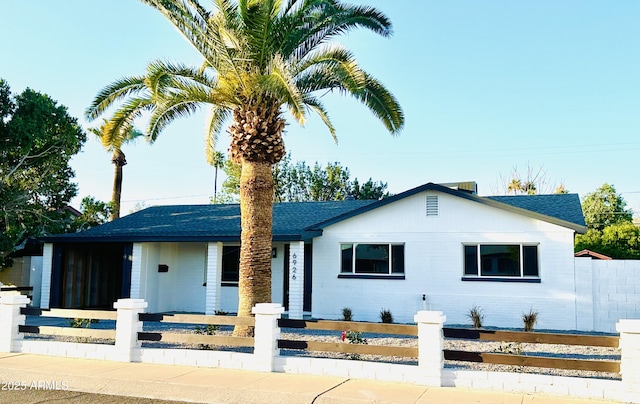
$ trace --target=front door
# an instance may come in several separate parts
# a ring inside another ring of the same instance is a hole
[[[283,279],[284,277],[283,284],[283,304],[285,311],[288,311],[289,306],[289,261],[290,245],[285,243],[284,250],[284,274]]]
[[[304,249],[304,288],[303,307],[303,311],[307,312],[311,312],[312,282],[312,244],[305,244]]]
[[[311,306],[312,290],[312,244],[305,244],[304,249],[304,286],[303,307],[303,311],[307,312],[311,312],[312,304]],[[289,263],[290,245],[285,243],[284,252],[285,259],[284,264],[283,305],[286,311],[288,311],[289,297]]]

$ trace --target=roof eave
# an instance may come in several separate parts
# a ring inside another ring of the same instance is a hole
[[[325,227],[388,204],[425,191],[436,191],[501,209],[554,224],[563,227],[571,229],[580,234],[585,234],[587,230],[586,226],[549,216],[483,197],[478,196],[469,192],[457,190],[430,182],[396,195],[383,199],[350,212],[335,217],[306,228],[305,230],[320,230]]]

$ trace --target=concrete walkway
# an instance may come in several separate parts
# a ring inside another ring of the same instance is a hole
[[[254,372],[248,371],[134,363],[126,363],[13,353],[0,353],[0,402],[55,402],[61,393],[52,389],[183,402],[216,403],[328,403],[447,403],[462,404],[471,403],[504,404],[543,403],[556,404],[587,403],[591,404],[612,403],[611,401],[586,400],[537,394],[493,392],[455,388],[428,387],[415,385],[333,377]],[[40,392],[38,400],[28,400],[30,390]],[[42,391],[50,391],[52,396],[49,400],[41,398]],[[91,395],[83,396],[86,402],[92,402]]]

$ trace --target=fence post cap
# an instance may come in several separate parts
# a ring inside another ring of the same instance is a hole
[[[17,305],[26,304],[24,305],[28,304],[32,301],[27,296],[23,295],[16,291],[9,291],[5,292],[0,292],[0,304]]]
[[[252,314],[260,314],[264,315],[269,314],[281,314],[285,311],[281,304],[277,303],[257,303],[252,309]]]
[[[446,320],[446,316],[440,311],[418,311],[413,320],[417,323],[428,323],[443,324]]]
[[[148,303],[142,299],[132,299],[127,298],[123,299],[119,299],[114,303],[113,307],[116,309],[142,309],[148,307]]]
[[[620,319],[616,325],[616,330],[620,333],[640,333],[640,319]]]

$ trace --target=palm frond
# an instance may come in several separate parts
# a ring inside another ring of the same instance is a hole
[[[297,71],[302,72],[299,77],[306,77],[315,73],[319,73],[319,77],[326,76],[328,82],[340,82],[339,86],[353,92],[363,88],[366,82],[366,74],[359,66],[352,53],[339,45],[334,45],[325,47],[316,51],[309,55],[298,64]],[[304,74],[305,70],[308,74]]]
[[[85,112],[85,116],[89,121],[94,120],[115,104],[129,96],[140,93],[146,92],[145,77],[143,76],[134,76],[132,77],[125,77],[115,81],[104,88],[96,95],[90,105]]]
[[[155,110],[155,103],[149,97],[131,97],[118,108],[108,120],[108,124],[105,128],[106,135],[111,137],[109,141],[116,147],[120,147],[125,141],[125,135],[135,130],[133,123],[145,113]]]
[[[273,25],[277,20],[280,10],[282,4],[282,0],[265,0],[261,1],[249,0],[239,0],[239,11],[243,25],[243,33],[245,34],[252,58],[252,61],[258,68],[261,71],[267,68],[275,49],[274,36],[277,32],[273,29]]]
[[[269,67],[269,74],[265,76],[263,85],[269,95],[281,100],[288,106],[293,117],[303,126],[305,122],[305,116],[304,105],[302,95],[297,86],[294,79],[291,75],[292,70],[286,62],[280,57],[276,55]]]
[[[335,128],[329,118],[328,114],[324,106],[317,98],[307,95],[304,99],[304,103],[308,108],[316,113],[327,127],[336,145],[338,141]]]
[[[203,44],[207,43],[206,39],[209,16],[209,12],[205,9],[195,0],[179,0],[175,1],[153,0],[141,0],[142,2],[155,8],[172,23],[187,40],[198,50]]]
[[[377,118],[380,119],[387,129],[393,134],[398,134],[404,125],[404,114],[397,100],[382,84],[371,76],[367,75],[366,85],[363,91],[353,94],[355,98],[364,103]]]
[[[183,93],[174,93],[164,98],[156,107],[153,111],[148,124],[147,135],[150,142],[155,142],[158,136],[165,128],[170,123],[177,119],[189,116],[196,112],[201,107],[202,103],[191,99],[189,97],[185,97]]]
[[[392,24],[388,17],[374,7],[366,6],[355,6],[343,4],[337,1],[325,0],[310,0],[305,2],[302,7],[295,9],[284,17],[282,26],[288,28],[288,34],[280,49],[282,54],[301,59],[320,45],[339,35],[343,34],[357,28],[365,28],[386,38],[392,34]]]
[[[213,166],[216,164],[216,145],[218,136],[224,123],[231,115],[230,110],[223,108],[219,108],[215,105],[210,108],[209,115],[206,122],[205,133],[205,155],[208,163]]]

